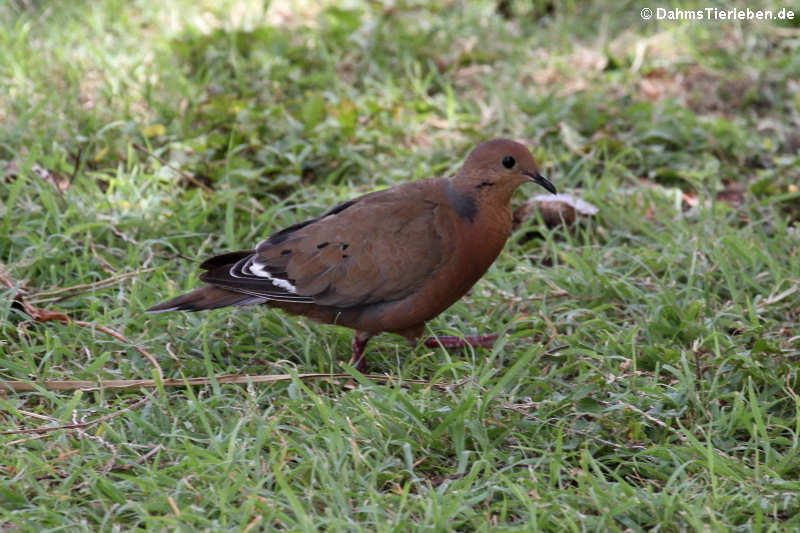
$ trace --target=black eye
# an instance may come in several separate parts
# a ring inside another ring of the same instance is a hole
[[[511,156],[505,156],[502,161],[502,163],[504,167],[509,169],[513,168],[516,163],[515,159]]]

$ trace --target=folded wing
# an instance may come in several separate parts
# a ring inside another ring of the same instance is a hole
[[[255,249],[227,254],[210,259],[201,266],[207,270],[201,277],[202,281],[233,291],[272,300],[291,302],[305,302],[342,308],[400,299],[414,292],[441,264],[448,247],[441,237],[436,220],[439,203],[426,196],[426,182],[414,182],[390,190],[373,193],[340,205],[322,216],[287,228],[262,241]]]

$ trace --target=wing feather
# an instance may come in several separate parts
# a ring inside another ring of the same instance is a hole
[[[440,266],[447,246],[436,229],[436,214],[439,204],[431,198],[432,180],[409,183],[395,188],[366,195],[340,205],[321,216],[283,229],[258,244],[255,250],[236,252],[210,259],[202,265],[208,270],[200,276],[203,281],[237,292],[279,301],[312,303],[337,307],[347,307],[400,299],[412,293]]]

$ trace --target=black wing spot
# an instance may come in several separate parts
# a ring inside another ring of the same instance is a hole
[[[317,249],[322,249],[326,247],[331,243],[327,242],[324,242],[322,243],[317,245]]]
[[[290,249],[285,249],[280,252],[280,255],[287,255],[292,253],[292,250]]]
[[[342,250],[346,250],[349,246],[349,244],[345,244],[347,243],[343,244],[342,245]]]

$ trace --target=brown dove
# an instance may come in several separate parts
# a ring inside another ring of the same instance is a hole
[[[232,252],[210,258],[199,266],[206,271],[199,277],[206,285],[146,310],[151,313],[182,310],[192,311],[263,303],[295,315],[301,315],[323,323],[339,325],[354,329],[351,363],[362,373],[366,368],[364,350],[369,338],[382,332],[396,333],[415,343],[423,334],[425,323],[438,315],[469,291],[497,258],[512,230],[511,196],[519,185],[532,181],[555,194],[554,185],[539,173],[537,164],[526,146],[507,139],[493,139],[476,146],[454,177],[415,181],[367,194],[339,205],[318,217],[295,224],[272,234],[253,249]],[[426,340],[428,346],[460,347],[466,343],[490,347],[497,335],[465,337],[440,337]]]

